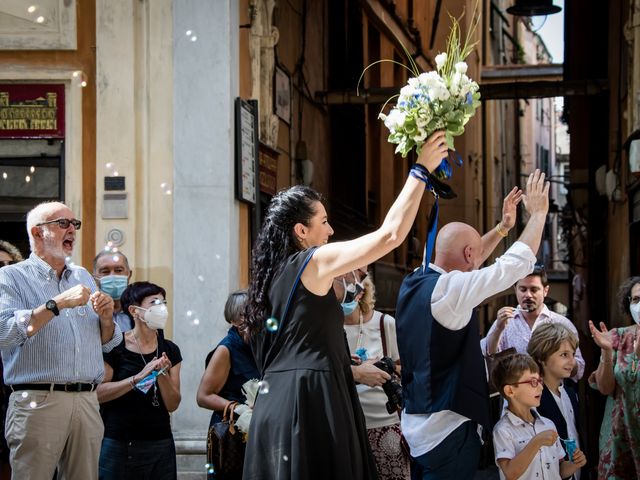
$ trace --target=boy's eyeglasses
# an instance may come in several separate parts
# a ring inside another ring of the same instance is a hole
[[[537,388],[539,384],[543,387],[544,383],[542,378],[532,378],[530,379],[525,381],[517,382],[510,385],[530,384],[532,388]]]
[[[73,225],[76,230],[79,230],[81,227],[81,221],[76,219],[59,218],[59,219],[53,220],[37,224],[36,226],[39,226],[56,223],[60,228],[64,229],[68,229],[70,225]]]

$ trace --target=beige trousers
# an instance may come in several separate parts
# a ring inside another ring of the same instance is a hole
[[[5,430],[5,435],[10,451],[10,460],[13,480],[51,480],[57,466],[59,480],[98,480],[98,461],[104,429],[95,392],[70,393],[58,391],[43,391],[27,390],[14,392],[10,395]]]

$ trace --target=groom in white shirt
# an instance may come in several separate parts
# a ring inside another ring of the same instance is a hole
[[[474,308],[487,298],[508,288],[533,270],[547,214],[549,184],[544,181],[544,174],[537,170],[528,177],[525,196],[515,187],[504,200],[502,222],[482,237],[471,226],[456,222],[445,225],[437,235],[434,262],[418,269],[406,277],[401,286],[396,313],[396,325],[402,372],[404,407],[401,426],[417,468],[412,478],[433,479],[472,478],[477,468],[481,445],[480,436],[490,429],[486,368],[480,346],[479,330]],[[515,222],[516,207],[522,197],[530,218],[518,241],[491,266],[477,270]]]

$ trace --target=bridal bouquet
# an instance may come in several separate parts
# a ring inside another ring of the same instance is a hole
[[[449,150],[454,150],[454,137],[464,134],[464,127],[480,105],[479,85],[466,75],[467,65],[465,61],[475,45],[469,42],[479,22],[479,15],[475,15],[462,45],[459,19],[450,16],[452,24],[447,43],[447,51],[439,54],[435,57],[436,71],[421,73],[412,58],[407,55],[411,66],[401,65],[414,75],[397,95],[390,98],[387,103],[396,98],[396,104],[388,114],[380,113],[379,117],[390,131],[388,141],[397,145],[395,152],[401,154],[403,159],[414,147],[418,155],[423,144],[430,135],[438,130],[444,130]],[[446,157],[434,173],[438,178],[449,178],[451,174],[451,167]],[[461,165],[461,157],[457,155],[458,164]]]

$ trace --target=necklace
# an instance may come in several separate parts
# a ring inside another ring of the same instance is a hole
[[[356,350],[359,350],[362,346],[363,338],[364,334],[363,329],[363,315],[361,310],[359,308],[359,333],[357,339],[356,346]]]
[[[157,408],[160,404],[157,395],[157,381],[155,381],[153,387],[152,405]],[[135,342],[138,349],[138,351],[143,361],[145,367],[148,363],[145,359],[142,353],[142,350],[139,343],[136,335],[132,330],[132,334]],[[157,342],[156,353],[155,357],[158,358],[159,350],[159,342]]]

